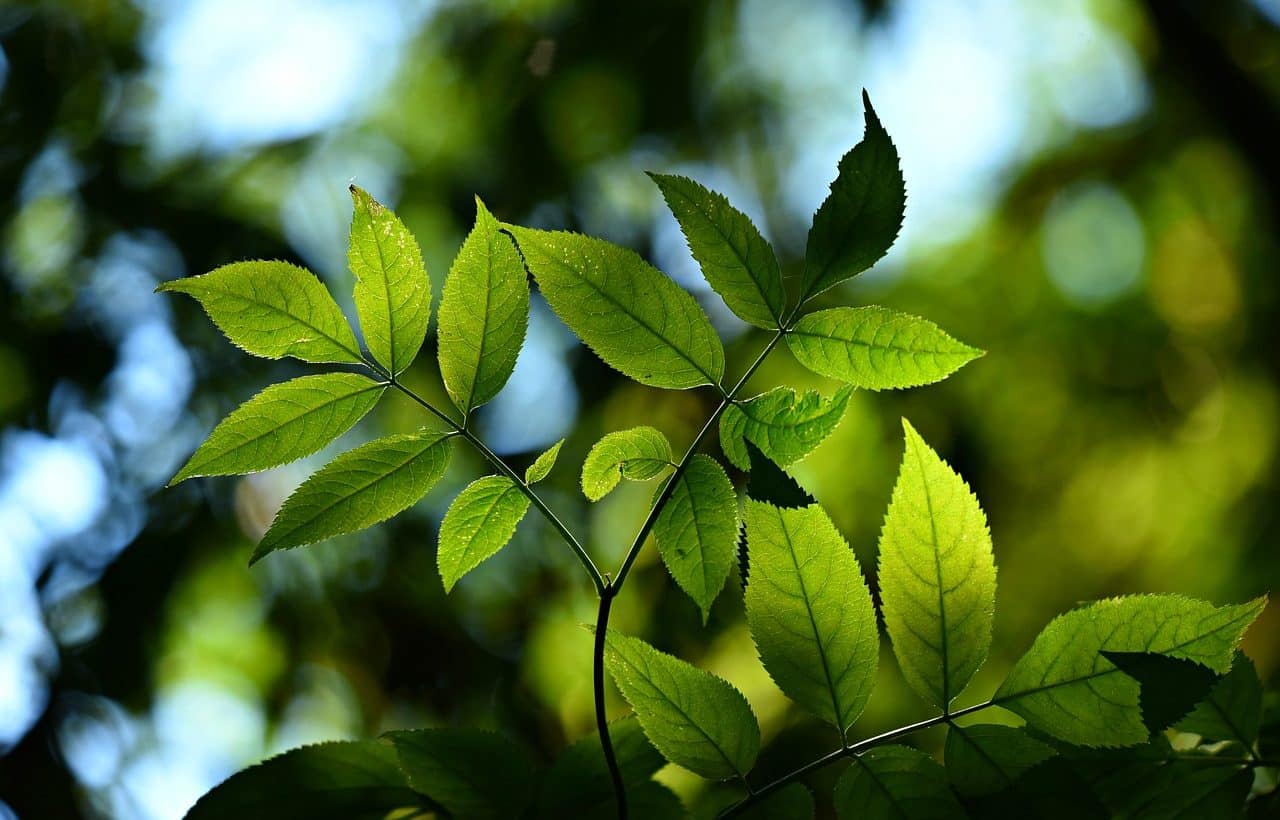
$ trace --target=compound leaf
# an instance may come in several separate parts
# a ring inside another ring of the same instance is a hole
[[[436,728],[420,730],[391,732],[386,735],[392,742],[411,787],[445,808],[453,817],[500,820],[520,816],[533,798],[535,786],[533,762],[524,750],[501,735],[476,729]]]
[[[669,442],[662,432],[653,427],[642,426],[608,433],[592,447],[583,463],[581,483],[584,494],[590,501],[598,501],[614,489],[623,477],[633,480],[648,480],[656,477],[672,466],[673,456]]]
[[[1237,651],[1230,670],[1214,687],[1207,698],[1195,707],[1194,711],[1174,727],[1181,731],[1197,734],[1209,740],[1237,742],[1251,750],[1258,739],[1262,716],[1263,687],[1252,661]]]
[[[746,322],[765,329],[779,328],[786,305],[786,295],[782,276],[772,248],[745,214],[733,207],[725,197],[686,177],[650,173],[679,224],[694,257],[698,262],[708,283],[724,300],[731,311]]]
[[[904,419],[905,453],[880,538],[878,577],[886,626],[906,682],[924,699],[945,711],[985,660],[991,641],[996,585],[996,575],[991,540],[984,513],[965,481],[946,464]]]
[[[393,375],[399,374],[411,364],[424,341],[429,322],[432,293],[418,244],[412,235],[395,214],[372,198],[368,193],[353,185],[350,189],[354,205],[348,260],[351,270],[355,277],[354,300],[367,347],[374,358]]]
[[[860,388],[876,390],[916,387],[941,380],[984,353],[954,339],[930,321],[876,306],[836,308],[814,312],[801,318],[787,335],[788,346],[801,364],[814,372]]]
[[[201,797],[185,816],[187,820],[222,820],[229,817],[281,820],[379,820],[396,809],[427,809],[431,804],[409,787],[399,767],[394,748],[376,741],[353,741],[325,743],[293,749],[237,773]]]
[[[840,160],[837,177],[831,185],[831,192],[816,213],[808,238],[801,290],[802,302],[864,271],[885,255],[895,240],[901,227],[905,208],[905,185],[896,149],[872,108],[868,95],[864,92],[865,135],[863,139]]]
[[[261,471],[297,460],[318,451],[349,429],[375,405],[387,386],[354,373],[331,373],[302,377],[268,387],[244,403],[219,423],[169,484],[173,485],[195,476],[232,475]]]
[[[844,732],[861,713],[873,686],[878,659],[879,641],[873,603],[853,552],[820,505],[785,510],[750,498],[745,505],[746,535],[750,559],[750,579],[745,592],[748,623],[765,668],[788,697]]]
[[[840,778],[835,789],[835,807],[839,820],[869,820],[873,818],[897,818],[901,820],[949,820],[968,816],[948,786],[945,770],[929,756],[915,749],[897,745],[874,748],[858,756]]]
[[[675,581],[694,601],[701,610],[705,621],[732,568],[739,531],[737,498],[733,486],[722,468],[710,457],[700,454],[694,456],[676,482],[653,527],[653,534],[661,557]]]
[[[514,369],[527,329],[530,297],[526,271],[512,239],[500,230],[500,225],[477,197],[475,226],[465,240],[446,277],[438,318],[438,358],[443,382],[454,404],[465,414],[493,398],[506,383]]]
[[[1149,735],[1140,706],[1140,684],[1102,655],[1103,651],[1157,653],[1198,663],[1219,674],[1226,674],[1241,636],[1266,605],[1265,597],[1237,606],[1215,607],[1211,604],[1175,595],[1143,595],[1109,599],[1087,605],[1055,618],[1039,635],[1028,652],[1018,661],[994,696],[994,702],[1022,716],[1033,727],[1059,739],[1082,746],[1119,746],[1143,743]]]
[[[1006,726],[985,724],[963,727],[952,724],[948,730],[945,751],[946,768],[950,781],[957,792],[967,797],[975,797],[993,794],[1009,789],[1024,773],[1057,754],[1053,747],[1033,737],[1023,729]]]
[[[511,539],[529,507],[530,501],[516,483],[506,476],[495,475],[481,478],[468,485],[455,499],[446,513],[440,527],[437,560],[444,588],[447,593],[463,576],[504,547]]]
[[[197,299],[209,316],[230,341],[248,353],[270,359],[291,356],[307,362],[360,363],[362,359],[354,335],[341,310],[320,280],[308,270],[286,262],[257,260],[227,264],[203,275],[165,282],[156,290],[185,293]]]
[[[543,231],[509,226],[544,297],[560,319],[610,366],[644,385],[680,389],[718,383],[724,370],[724,348],[705,313],[692,296],[634,252],[599,239],[566,232]]]
[[[425,429],[419,433],[389,436],[369,442],[340,455],[310,477],[286,500],[253,554],[252,564],[271,552],[318,542],[335,536],[358,531],[395,516],[417,503],[443,476],[449,457],[448,435]]]
[[[554,467],[560,450],[565,440],[562,438],[538,456],[532,464],[525,470],[525,482],[530,485],[546,478]]]
[[[760,743],[759,727],[748,703],[741,693],[725,680],[654,648],[640,639],[609,631],[606,641],[606,665],[620,691],[633,708],[649,740],[666,759],[711,780],[745,776],[755,762]]]
[[[834,431],[842,419],[853,389],[845,386],[828,398],[813,390],[801,394],[790,388],[779,387],[761,395],[729,405],[721,417],[719,427],[722,448],[729,461],[740,469],[750,471],[751,463],[745,442],[750,441],[775,463],[785,467],[799,460],[812,451]]]

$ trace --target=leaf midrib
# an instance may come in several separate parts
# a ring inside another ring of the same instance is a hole
[[[832,674],[829,660],[814,615],[809,593],[794,549],[794,542],[785,516],[780,516],[783,533],[787,541],[787,551],[794,567],[809,621],[817,646],[825,680],[832,700],[833,712],[838,729],[843,737],[846,729],[840,701]]]
[[[335,344],[343,351],[351,354],[356,362],[361,361],[360,353],[345,342],[331,335],[310,321],[288,311],[283,308],[255,297],[246,296],[232,291],[228,288],[224,287],[221,294],[229,298],[238,299],[247,303],[258,306],[295,321],[304,326],[315,331],[319,336]]]

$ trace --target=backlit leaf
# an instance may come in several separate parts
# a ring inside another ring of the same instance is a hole
[[[1139,706],[1144,724],[1151,733],[1161,732],[1190,713],[1196,704],[1205,699],[1219,678],[1214,672],[1197,663],[1156,653],[1104,651],[1102,655],[1140,685]]]
[[[730,405],[720,418],[720,438],[723,451],[730,462],[741,469],[749,470],[751,465],[745,442],[749,440],[774,462],[783,466],[796,462],[811,452],[834,431],[842,419],[853,389],[845,386],[827,399],[815,391],[799,393],[789,388],[779,387],[761,395]]]
[[[669,499],[656,519],[653,532],[659,553],[675,581],[700,607],[705,623],[712,604],[722,588],[732,568],[739,531],[738,509],[736,493],[724,470],[710,457],[700,454],[694,456],[676,482]]]
[[[545,479],[554,467],[560,450],[564,442],[562,438],[536,458],[534,462],[530,464],[525,473],[525,480],[529,485]]]
[[[835,806],[839,820],[876,820],[892,818],[896,820],[948,820],[968,817],[949,787],[944,769],[929,756],[915,749],[897,745],[874,748],[858,756],[837,782],[835,793]]]
[[[549,305],[562,321],[608,364],[643,385],[680,389],[718,383],[724,372],[723,346],[704,311],[690,294],[634,252],[602,240],[566,232],[543,231],[510,226],[526,261]]]
[[[319,450],[349,429],[374,407],[387,386],[359,374],[332,373],[302,377],[268,387],[236,409],[220,422],[170,483],[175,484],[195,476],[232,475],[260,471],[298,460]]]
[[[213,321],[234,344],[251,354],[271,359],[289,356],[310,362],[360,363],[362,359],[355,337],[340,309],[326,288],[310,271],[284,261],[245,261],[222,266],[207,274],[162,283],[156,290],[186,293],[197,299]]]
[[[654,427],[642,426],[606,434],[591,448],[583,464],[581,484],[585,495],[590,501],[597,501],[612,491],[623,477],[633,480],[648,480],[656,477],[672,467],[673,457],[670,445],[665,435]]]
[[[531,501],[516,484],[506,476],[494,475],[479,479],[466,487],[451,504],[440,526],[438,552],[438,565],[445,591],[450,591],[461,578],[485,560],[495,554],[511,540],[519,523],[527,512]]]

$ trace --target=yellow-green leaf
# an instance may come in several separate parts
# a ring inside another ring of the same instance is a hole
[[[845,386],[828,398],[814,391],[807,391],[801,394],[790,388],[779,387],[761,395],[730,405],[721,416],[719,429],[722,448],[729,461],[742,470],[750,470],[751,464],[745,442],[749,440],[778,465],[787,466],[809,454],[837,428],[846,410],[853,389]]]
[[[739,524],[736,493],[724,470],[710,457],[700,454],[694,456],[677,480],[653,527],[653,534],[661,557],[675,581],[697,604],[706,620],[712,604],[723,587],[733,565],[738,540]]]
[[[536,458],[534,462],[530,464],[525,473],[525,480],[529,485],[545,479],[554,467],[561,448],[565,440],[562,438]]]
[[[581,482],[583,492],[590,501],[597,501],[612,491],[623,477],[633,480],[648,480],[658,476],[671,467],[673,457],[670,445],[665,435],[654,427],[642,426],[606,434],[591,448],[583,464]]]
[[[445,591],[450,591],[461,578],[508,543],[529,508],[530,500],[510,478],[496,475],[481,478],[464,488],[448,509],[440,527],[437,561]]]

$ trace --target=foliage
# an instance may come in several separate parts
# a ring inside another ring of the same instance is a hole
[[[383,740],[296,750],[235,776],[204,798],[191,816],[382,816],[390,809],[430,811],[456,817],[682,815],[678,799],[652,777],[664,761],[746,790],[721,816],[810,816],[815,800],[800,779],[819,767],[848,758],[831,798],[839,817],[964,817],[1018,805],[1048,805],[1068,793],[1077,805],[1128,816],[1173,817],[1188,807],[1222,814],[1241,810],[1254,768],[1275,768],[1258,750],[1260,685],[1236,647],[1266,601],[1223,607],[1174,595],[1138,595],[1084,605],[1050,622],[988,701],[953,709],[989,653],[995,608],[996,566],[985,515],[970,488],[906,421],[904,456],[882,530],[878,570],[870,580],[830,516],[782,467],[802,458],[838,427],[853,389],[905,388],[940,380],[982,354],[927,321],[871,305],[804,312],[813,297],[862,272],[888,252],[902,222],[906,194],[895,148],[867,101],[865,138],[842,160],[830,194],[815,216],[798,292],[789,294],[769,242],[726,198],[682,177],[653,175],[713,288],[739,317],[772,335],[735,383],[725,384],[726,352],[698,301],[634,252],[588,236],[502,224],[477,201],[476,225],[446,277],[438,350],[443,383],[461,416],[457,419],[410,389],[398,378],[422,347],[430,313],[430,288],[416,243],[393,213],[355,188],[350,257],[366,354],[353,355],[352,334],[309,273],[273,263],[246,263],[162,287],[195,296],[232,341],[253,354],[355,365],[360,369],[309,376],[267,389],[226,418],[174,479],[257,471],[311,455],[354,425],[390,389],[426,408],[444,428],[375,440],[334,458],[286,501],[253,558],[369,526],[413,506],[440,478],[456,440],[472,446],[497,471],[468,485],[451,504],[440,527],[437,561],[445,590],[506,545],[531,506],[553,526],[578,558],[600,595],[593,661],[599,736],[573,745],[543,772],[532,753],[502,734],[458,728],[390,732]],[[505,384],[524,338],[529,301],[527,271],[556,314],[607,364],[644,386],[673,389],[713,386],[721,401],[681,459],[654,426],[610,432],[590,449],[580,472],[583,494],[597,502],[625,479],[664,479],[618,572],[605,575],[532,486],[555,469],[559,442],[520,475],[485,446],[469,425],[471,414]],[[839,731],[839,747],[764,786],[747,785],[763,741],[752,706],[733,683],[608,626],[610,610],[650,533],[670,574],[706,617],[739,556],[748,625],[764,668],[789,698]],[[880,638],[869,579],[879,591],[879,611],[907,685],[941,714],[860,742],[848,738],[876,683]],[[830,396],[780,387],[748,400],[738,394],[769,354],[784,341],[801,365],[846,384]],[[740,527],[737,493],[726,469],[700,448],[717,424],[725,458],[749,476]],[[923,751],[895,743],[934,725],[947,727],[945,767]],[[609,725],[605,719],[605,671],[635,712],[635,720]],[[997,707],[1026,722],[1022,727],[968,723],[967,717]],[[1174,747],[1163,734],[1173,725],[1198,737]]]

